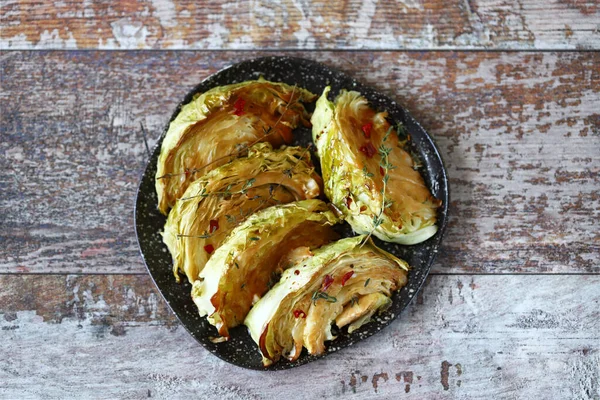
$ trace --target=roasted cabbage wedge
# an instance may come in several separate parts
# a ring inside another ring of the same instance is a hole
[[[267,208],[251,216],[243,223],[236,227],[210,258],[192,288],[192,297],[199,310],[201,316],[208,315],[208,321],[217,328],[221,337],[229,337],[228,329],[242,323],[251,307],[278,279],[280,273],[290,264],[286,254],[298,247],[315,248],[339,238],[331,226],[340,221],[322,200],[312,199]]]
[[[178,282],[180,281],[179,272],[185,272],[190,283],[194,282],[210,257],[233,228],[245,220],[248,216],[257,211],[276,204],[283,204],[298,200],[316,198],[321,194],[322,181],[319,175],[314,172],[308,149],[299,147],[287,147],[274,150],[269,143],[259,143],[250,147],[247,157],[238,158],[211,171],[191,184],[169,214],[163,234],[163,240],[171,252],[173,260],[173,271]]]
[[[340,240],[315,250],[310,257],[299,258],[296,264],[291,266],[282,274],[281,279],[264,297],[255,304],[245,321],[252,337],[259,347],[263,357],[263,364],[267,366],[279,360],[282,356],[292,361],[296,360],[305,346],[311,355],[324,354],[326,341],[336,339],[331,329],[334,322],[339,328],[348,325],[350,334],[368,321],[377,311],[387,308],[391,303],[390,297],[393,292],[406,284],[408,265],[403,261],[377,247],[364,235]]]
[[[315,101],[316,96],[305,89],[280,83],[275,83],[261,79],[241,83],[217,87],[197,96],[189,103],[183,106],[175,119],[171,122],[163,142],[157,166],[156,183],[159,210],[165,215],[183,194],[191,182],[202,175],[244,153],[249,145],[262,141],[266,141],[277,147],[292,140],[292,130],[300,124],[309,125],[309,116],[302,103]]]
[[[397,132],[386,119],[387,112],[377,113],[369,107],[367,100],[356,91],[342,91],[333,103],[328,99],[329,87],[327,87],[317,102],[311,121],[313,125],[313,136],[321,163],[325,193],[334,205],[344,214],[344,218],[358,234],[373,234],[382,240],[408,245],[422,242],[436,234],[436,210],[442,203],[432,196],[419,172],[411,155],[403,148],[406,142],[399,139]]]

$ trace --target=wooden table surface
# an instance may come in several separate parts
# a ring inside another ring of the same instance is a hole
[[[1,88],[0,95],[0,398],[121,398],[294,399],[338,397],[364,399],[600,399],[600,41],[600,3],[586,0],[403,0],[295,1],[185,2],[129,0],[117,2],[5,0],[0,7]],[[148,157],[144,137],[152,148],[177,102],[198,82],[223,67],[256,56],[281,54],[305,57],[344,71],[402,102],[434,137],[448,168],[451,192],[451,217],[445,241],[424,288],[413,303],[394,323],[377,335],[315,363],[278,373],[249,371],[227,364],[208,353],[179,324],[148,276],[138,252],[133,225],[133,206],[138,180]]]

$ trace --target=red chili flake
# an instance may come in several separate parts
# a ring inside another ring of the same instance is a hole
[[[188,177],[189,177],[191,173],[190,169],[186,168],[185,171],[185,176]]]
[[[299,318],[300,317],[304,319],[305,317],[306,319],[306,313],[302,310],[295,310],[293,313],[295,318]]]
[[[219,225],[218,220],[210,220],[209,231],[209,233],[213,233],[217,230],[219,229]]]
[[[360,212],[363,212],[367,210],[367,207],[363,205],[363,206],[360,207]]]
[[[345,198],[345,203],[348,209],[350,209],[350,207],[353,201],[351,197],[349,196]]]
[[[385,171],[383,167],[380,166],[379,169],[381,175],[383,176],[385,175]]]
[[[334,280],[330,275],[325,275],[322,287],[323,287],[323,291],[325,291],[330,287]]]
[[[295,270],[294,273],[295,275],[299,275],[300,273],[300,271],[299,270]]]
[[[354,275],[354,271],[350,271],[348,272],[342,276],[342,278],[341,283],[343,287],[347,281]]]
[[[204,246],[204,250],[209,254],[212,254],[214,251],[214,246],[211,244],[207,244],[209,245]]]
[[[243,115],[244,113],[245,100],[242,98],[238,98],[234,104],[233,106],[234,108],[234,115],[239,116]]]
[[[368,123],[364,125],[361,128],[364,134],[365,138],[370,138],[373,125],[372,123]]]
[[[369,143],[360,147],[359,150],[369,158],[372,158],[376,153],[377,152],[374,146],[369,142]]]

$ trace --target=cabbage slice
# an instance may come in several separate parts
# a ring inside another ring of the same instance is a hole
[[[311,355],[324,354],[325,342],[336,338],[332,333],[331,327],[334,322],[340,327],[350,325],[348,331],[351,333],[369,320],[374,313],[389,306],[391,293],[406,285],[408,264],[379,248],[364,235],[339,240],[313,251],[310,257],[299,258],[297,263],[284,271],[279,282],[252,308],[245,321],[253,340],[258,344],[265,366],[271,365],[283,356],[291,361],[297,360],[304,346]]]
[[[229,337],[228,329],[242,323],[251,307],[255,303],[277,282],[280,273],[291,264],[287,254],[293,249],[300,247],[316,248],[338,238],[337,233],[330,227],[339,221],[327,204],[320,200],[312,199],[267,208],[252,215],[243,223],[236,227],[209,259],[192,288],[192,297],[199,310],[201,316],[208,315],[208,321],[217,328],[221,336]]]
[[[251,214],[269,206],[318,197],[321,193],[322,181],[312,166],[308,149],[300,147],[288,147],[274,150],[269,143],[257,143],[250,148],[246,157],[238,158],[211,171],[191,184],[169,214],[163,234],[163,240],[172,254],[174,276],[180,282],[179,271],[184,272],[191,284],[195,281],[213,252],[217,249],[233,228],[241,223]]]
[[[316,144],[321,163],[325,193],[334,205],[344,214],[344,218],[358,234],[373,234],[382,240],[408,245],[422,242],[437,233],[436,214],[441,202],[432,196],[409,153],[403,147],[406,142],[400,140],[396,131],[386,119],[387,112],[377,113],[369,107],[367,100],[356,91],[342,91],[333,103],[327,98],[331,88],[327,87],[317,102],[311,121],[313,125],[313,139]]]
[[[281,83],[270,82],[263,79],[217,87],[195,96],[191,102],[182,106],[181,111],[171,123],[163,141],[160,155],[157,163],[156,186],[159,210],[166,215],[168,211],[183,194],[192,181],[213,169],[245,153],[249,145],[262,141],[266,141],[277,147],[292,140],[292,130],[301,124],[309,126],[309,115],[301,102],[312,102],[317,97],[307,90]]]

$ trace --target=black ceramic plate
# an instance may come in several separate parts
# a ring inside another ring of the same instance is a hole
[[[331,342],[325,355],[344,348],[379,331],[393,321],[409,303],[421,288],[440,245],[447,221],[448,197],[448,184],[445,170],[439,154],[431,138],[421,126],[405,109],[393,100],[362,84],[345,74],[309,60],[286,57],[267,57],[241,62],[212,75],[197,86],[187,95],[173,113],[171,120],[178,114],[182,105],[191,101],[193,95],[214,87],[263,77],[268,80],[279,81],[305,88],[320,96],[325,86],[330,85],[334,96],[342,89],[352,89],[361,92],[370,102],[371,106],[378,110],[388,110],[390,121],[403,123],[412,137],[413,150],[421,159],[423,166],[421,172],[433,195],[444,203],[439,210],[437,234],[422,244],[410,246],[404,246],[376,241],[379,246],[405,260],[412,266],[407,285],[394,295],[392,307],[359,330],[350,335],[343,330],[335,341]],[[223,360],[242,367],[253,369],[264,369],[258,349],[244,326],[231,329],[231,341],[215,344],[209,339],[218,335],[216,331],[205,319],[199,316],[190,295],[190,284],[176,284],[172,271],[171,257],[160,235],[166,219],[157,209],[157,198],[154,184],[157,160],[168,123],[142,177],[136,200],[135,223],[139,246],[146,266],[156,285],[171,308],[183,325],[204,347]],[[304,364],[319,358],[304,353],[297,361],[292,363],[283,360],[273,365],[269,370],[285,369]],[[296,144],[306,145],[312,141],[310,129],[298,128],[295,132]],[[347,225],[344,231],[346,236],[351,235],[351,231]]]

